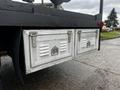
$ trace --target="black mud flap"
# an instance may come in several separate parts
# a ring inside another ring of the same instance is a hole
[[[19,59],[20,51],[19,52],[20,48],[20,43],[21,39],[22,31],[18,30],[20,31],[15,31],[14,40],[13,38],[13,43],[11,51],[11,54],[14,67],[16,75],[17,75],[17,77],[22,85],[24,85],[24,81],[22,71],[20,67],[20,59],[19,61],[20,57]]]

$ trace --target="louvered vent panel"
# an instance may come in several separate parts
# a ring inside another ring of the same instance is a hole
[[[68,47],[68,41],[67,40],[65,41],[61,41],[60,44],[60,52],[66,52]]]
[[[42,45],[38,45],[38,47],[37,52],[38,56],[42,57],[49,56],[50,52],[49,47],[50,49],[49,44],[40,44]]]

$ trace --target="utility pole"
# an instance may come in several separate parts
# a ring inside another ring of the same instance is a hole
[[[100,8],[99,12],[102,16],[103,12],[103,2],[105,1],[101,0],[100,1]]]
[[[103,8],[104,0],[100,0],[100,7],[99,11],[100,17],[100,23],[102,23],[103,13]],[[99,44],[98,49],[99,51],[101,47],[99,46],[101,46],[101,42],[100,41],[101,35],[102,27],[100,27],[99,40]]]
[[[41,0],[42,4],[44,4],[44,0]]]

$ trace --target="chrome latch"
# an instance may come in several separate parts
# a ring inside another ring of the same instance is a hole
[[[67,32],[68,36],[68,43],[72,42],[71,41],[72,33],[72,31],[69,31]]]
[[[78,31],[77,33],[78,35],[78,39],[80,43],[81,35],[81,31]]]
[[[87,46],[85,47],[89,48],[91,46],[91,42],[89,41],[87,41]]]
[[[37,44],[36,43],[36,38],[38,33],[36,32],[30,32],[29,34],[31,38],[32,42],[32,47],[35,48],[36,48]]]
[[[51,56],[55,56],[59,54],[59,50],[57,46],[54,46],[51,50]]]

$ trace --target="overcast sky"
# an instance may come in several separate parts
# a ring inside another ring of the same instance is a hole
[[[67,10],[81,13],[85,13],[94,15],[98,13],[99,11],[99,4],[100,0],[72,0],[68,3],[65,3],[62,5],[65,10]],[[120,23],[120,0],[104,0],[104,11],[103,20],[105,20],[109,14],[113,7],[114,9],[115,7],[117,14],[118,12],[118,19]],[[41,0],[35,0],[35,3],[41,3]],[[50,2],[50,0],[44,0],[44,2]],[[17,1],[23,1],[21,0],[14,0]]]
[[[94,14],[93,15],[98,13],[99,11],[99,4],[100,0],[71,0],[69,3],[63,4],[63,7],[67,10],[78,12],[86,13],[90,14]],[[115,8],[117,13],[118,13],[118,19],[120,22],[120,0],[104,0],[104,7],[103,20],[105,20],[109,14],[112,9]]]

